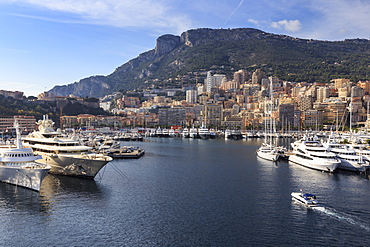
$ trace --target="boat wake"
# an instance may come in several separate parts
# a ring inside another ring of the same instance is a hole
[[[329,216],[333,218],[352,225],[357,226],[367,231],[370,231],[370,226],[365,223],[361,222],[361,220],[357,218],[352,215],[347,214],[343,212],[341,212],[333,208],[329,208],[324,206],[319,206],[315,207],[312,207],[312,209],[320,212]]]

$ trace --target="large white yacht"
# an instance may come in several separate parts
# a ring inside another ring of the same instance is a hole
[[[42,156],[40,163],[46,164],[51,166],[50,173],[64,175],[94,178],[99,171],[103,167],[113,159],[105,155],[92,152],[92,147],[85,146],[80,144],[77,137],[70,138],[63,136],[60,129],[54,130],[53,128],[54,122],[45,115],[43,119],[36,122],[39,126],[39,130],[31,133],[27,136],[23,138],[24,145],[32,148],[36,154],[38,154]]]
[[[358,150],[356,150],[345,144],[337,143],[334,138],[330,138],[325,142],[322,144],[330,151],[336,154],[339,159],[341,160],[341,164],[339,166],[340,169],[352,171],[357,171],[361,172],[365,171],[370,168],[370,161],[364,156],[358,153]]]
[[[39,191],[43,180],[46,175],[51,167],[47,165],[36,162],[34,161],[42,157],[38,155],[34,155],[32,148],[24,148],[22,144],[21,140],[20,131],[16,122],[16,132],[17,136],[16,141],[16,146],[10,145],[7,147],[0,147],[0,181],[3,182],[31,189],[37,191]]]
[[[353,144],[349,144],[349,147],[355,150],[356,152],[356,154],[364,156],[367,160],[370,160],[370,149],[368,148],[368,144],[364,144],[352,143]]]
[[[336,156],[333,152],[329,152],[322,144],[319,140],[308,140],[304,139],[294,144],[292,153],[289,157],[289,161],[293,162],[300,165],[310,168],[318,170],[332,172],[337,169],[341,162]]]
[[[208,127],[207,129],[204,122],[202,122],[202,124],[200,128],[198,130],[199,137],[202,139],[209,139],[210,137],[210,133]]]

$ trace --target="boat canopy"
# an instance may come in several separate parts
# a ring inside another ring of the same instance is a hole
[[[303,194],[303,197],[306,199],[310,198],[314,198],[315,200],[316,196],[314,194],[310,194],[306,193],[307,194]]]

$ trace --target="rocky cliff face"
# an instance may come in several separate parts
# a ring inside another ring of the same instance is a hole
[[[181,34],[181,42],[188,46],[193,47],[202,44],[211,43],[217,41],[240,41],[250,39],[257,39],[262,38],[261,35],[266,34],[261,31],[256,29],[248,28],[241,28],[239,29],[196,29],[187,31]]]
[[[161,55],[167,53],[171,51],[175,48],[180,44],[180,37],[178,36],[172,35],[166,34],[168,35],[164,35],[158,38],[156,42],[155,54],[157,55]]]

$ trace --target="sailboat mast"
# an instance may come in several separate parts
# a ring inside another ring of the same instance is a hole
[[[352,137],[352,107],[353,93],[352,94],[353,90],[353,87],[351,87],[350,104],[349,110],[350,118],[350,125],[349,123],[350,127],[349,125],[350,130],[350,134]]]
[[[272,114],[274,109],[273,94],[273,88],[272,77],[270,77],[270,102],[271,100],[270,109],[270,121],[271,119],[270,128],[270,143],[272,146],[273,142],[273,136],[276,132],[275,127],[275,119],[273,118],[273,114]]]

